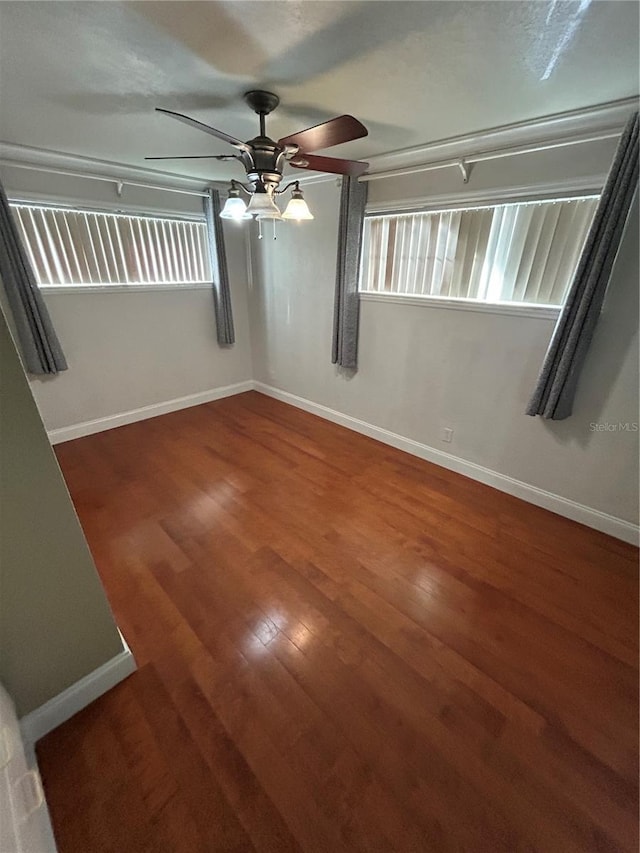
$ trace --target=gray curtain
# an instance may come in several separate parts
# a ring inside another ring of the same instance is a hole
[[[355,178],[344,176],[342,184],[339,220],[333,335],[332,362],[346,368],[357,368],[359,310],[360,306],[358,287],[361,250],[365,208],[367,197],[368,183],[359,181]]]
[[[30,373],[38,375],[54,374],[67,369],[67,363],[56,334],[11,213],[4,189],[0,182],[0,273],[14,321],[26,369]]]
[[[220,216],[220,198],[217,190],[210,188],[207,195],[204,199],[204,207],[207,223],[209,252],[213,279],[213,291],[218,343],[222,346],[235,344],[235,337],[229,281],[222,223]]]
[[[617,151],[590,228],[574,279],[548,349],[536,387],[526,412],[530,416],[540,415],[547,419],[561,420],[570,416],[581,369],[595,330],[632,201],[638,184],[638,112],[629,119],[620,140]]]

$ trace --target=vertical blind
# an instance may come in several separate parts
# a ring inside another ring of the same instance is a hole
[[[11,208],[39,285],[192,283],[212,281],[207,244],[207,227],[204,221],[126,215],[19,204],[12,204]]]
[[[510,301],[552,305],[561,304],[574,273],[598,200],[596,196],[577,199],[499,205],[488,207],[408,214],[371,216],[366,218],[360,285],[361,291],[473,299],[492,302]]]

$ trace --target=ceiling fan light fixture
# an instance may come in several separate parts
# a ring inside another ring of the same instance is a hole
[[[252,215],[247,212],[247,205],[240,196],[240,190],[233,185],[229,191],[228,197],[220,214],[220,218],[240,221],[250,219]]]
[[[275,219],[279,220],[283,218],[281,213],[274,201],[270,193],[263,191],[255,191],[251,197],[247,210],[247,214],[254,216],[258,219]]]
[[[292,191],[292,197],[289,201],[287,206],[282,216],[283,219],[300,221],[307,220],[313,220],[314,218],[301,191],[297,185]]]

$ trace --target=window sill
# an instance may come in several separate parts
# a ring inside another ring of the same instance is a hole
[[[68,294],[89,293],[110,292],[108,293],[175,291],[210,289],[213,285],[209,282],[192,283],[144,284],[131,284],[127,285],[121,284],[61,285],[40,285],[40,291],[45,294]]]
[[[561,310],[561,306],[539,305],[516,303],[489,303],[473,300],[401,294],[388,294],[368,292],[361,292],[360,296],[363,301],[403,304],[424,307],[460,310],[474,312],[529,317],[537,319],[551,319],[556,320]]]

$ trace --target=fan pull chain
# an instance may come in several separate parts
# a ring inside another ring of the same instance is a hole
[[[263,239],[262,228],[262,223],[261,219],[258,219],[258,239],[261,240]]]
[[[277,240],[276,229],[276,219],[274,219],[272,220],[273,224],[273,240],[275,241]]]

